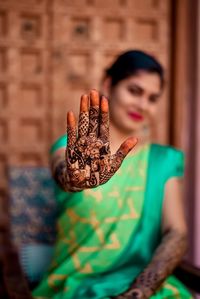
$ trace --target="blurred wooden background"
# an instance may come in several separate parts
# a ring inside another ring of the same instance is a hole
[[[178,35],[178,42],[176,38],[178,28],[184,28],[183,12],[178,8],[184,8],[185,0],[181,1],[177,8],[177,2],[168,0],[20,0],[0,0],[0,143],[0,193],[3,194],[7,184],[6,170],[8,165],[48,165],[48,149],[56,138],[65,132],[66,110],[71,109],[78,113],[78,106],[80,95],[92,88],[99,88],[100,81],[104,70],[121,51],[132,49],[141,49],[153,54],[163,65],[166,71],[166,82],[167,86],[160,104],[157,126],[156,141],[168,144],[173,136],[178,136],[174,144],[183,146],[178,140],[182,130],[183,104],[178,102],[183,93],[183,86],[184,63],[181,59],[184,54],[184,36]],[[179,63],[181,67],[175,67],[174,62]],[[175,85],[174,76],[178,78]],[[176,49],[180,50],[177,56]],[[174,113],[179,116],[174,118]]]

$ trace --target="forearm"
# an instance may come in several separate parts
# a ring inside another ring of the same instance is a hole
[[[187,245],[187,238],[186,233],[182,233],[175,230],[172,230],[164,235],[162,242],[155,252],[152,260],[145,270],[140,274],[127,293],[125,297],[122,296],[121,298],[149,298],[161,285],[166,278],[170,275],[181,260],[186,251]]]

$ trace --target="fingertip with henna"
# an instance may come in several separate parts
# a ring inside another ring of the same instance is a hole
[[[81,96],[80,108],[80,112],[87,112],[88,110],[89,102],[89,98],[87,94],[85,94]]]
[[[76,124],[76,120],[73,112],[71,111],[70,110],[67,114],[67,124],[70,126],[75,126]]]
[[[99,106],[99,92],[97,90],[93,89],[90,91],[90,102],[91,106]]]
[[[109,109],[108,101],[106,97],[104,96],[102,96],[101,101],[101,111],[105,113],[107,113]]]
[[[125,155],[129,153],[129,151],[131,151],[136,144],[137,144],[138,140],[137,138],[133,137],[129,137],[121,146],[121,150],[123,151]]]

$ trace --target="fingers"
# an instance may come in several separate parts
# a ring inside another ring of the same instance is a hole
[[[100,136],[101,140],[105,143],[109,142],[109,111],[108,100],[103,96],[102,95],[101,104],[100,122]]]
[[[109,138],[109,123],[108,106],[108,102],[106,98],[102,96],[101,105],[100,102],[100,98],[99,94],[96,90],[92,90],[90,93],[90,109],[88,108],[89,104],[89,98],[87,95],[83,95],[81,98],[80,108],[80,112],[78,130],[78,135],[79,137],[86,136],[88,132],[89,133],[93,133],[97,136],[98,136],[99,130],[99,121],[100,123],[100,134],[101,138],[104,142],[108,142]],[[101,107],[101,114],[99,117],[99,104]]]
[[[69,147],[73,145],[76,141],[77,138],[76,133],[76,120],[73,112],[71,111],[70,110],[67,114],[67,129],[68,141],[68,145]]]
[[[131,138],[126,139],[126,141],[122,143],[120,147],[117,151],[116,154],[113,155],[111,159],[112,161],[112,166],[111,164],[112,170],[112,172],[116,172],[117,170],[120,166],[126,156],[133,148],[137,143],[138,141],[138,139],[133,137],[129,137]]]
[[[80,105],[80,113],[79,117],[78,132],[78,136],[81,137],[86,136],[88,132],[89,124],[89,114],[88,110],[89,102],[89,97],[86,95],[82,95]]]
[[[90,101],[89,118],[89,128],[88,133],[93,133],[97,136],[98,136],[99,126],[99,102],[100,102],[99,98],[99,94],[96,90],[92,90],[90,93]]]

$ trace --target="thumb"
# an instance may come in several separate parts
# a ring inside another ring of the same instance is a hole
[[[112,172],[118,171],[117,170],[120,166],[126,156],[133,148],[137,143],[138,141],[138,139],[134,137],[130,137],[124,141],[119,148],[116,153],[112,156],[111,161],[111,166]]]
[[[116,153],[117,155],[117,153],[121,153],[124,157],[125,159],[125,157],[133,148],[137,143],[138,141],[138,139],[134,137],[130,137],[124,141],[119,148]]]

